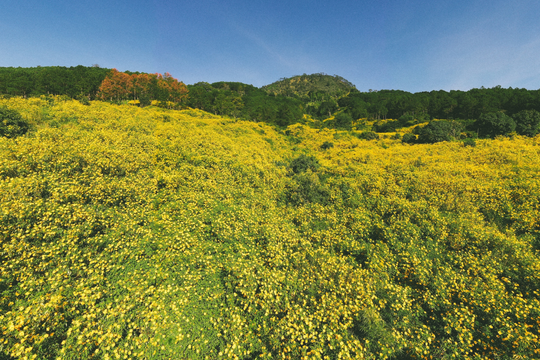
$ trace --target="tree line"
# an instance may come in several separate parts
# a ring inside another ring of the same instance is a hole
[[[74,99],[84,97],[94,100],[101,84],[111,69],[101,68],[97,66],[87,67],[81,65],[74,67],[67,67],[57,66],[28,68],[0,67],[0,94],[28,97],[29,96],[52,95],[66,95]]]
[[[187,97],[188,91],[187,87],[181,82],[174,78],[168,72],[163,75],[158,73],[154,74],[120,72],[116,69],[112,69],[101,83],[96,96],[99,99],[119,102],[126,100],[133,100],[144,106],[150,105],[152,100],[158,101],[159,105],[170,107],[181,105]]]
[[[306,116],[314,119],[316,126],[350,129],[353,123],[359,119],[377,120],[372,129],[377,132],[392,132],[399,128],[438,119],[454,120],[460,123],[464,129],[485,137],[514,132],[534,137],[540,131],[537,119],[540,108],[540,90],[515,89],[498,86],[491,88],[477,88],[466,91],[437,91],[413,93],[399,90],[358,91],[355,86],[340,76],[323,74],[302,75],[285,78],[260,88],[239,82],[201,82],[187,86],[170,75],[150,74],[101,68],[97,66],[86,67],[80,65],[75,67],[0,68],[0,94],[20,96],[63,95],[82,100],[103,100],[117,102],[132,100],[144,107],[156,99],[160,104],[172,104],[200,109],[214,114],[284,126],[305,121]],[[333,117],[332,121],[322,121]]]
[[[492,88],[477,88],[466,91],[453,90],[449,91],[441,90],[437,91],[413,93],[397,90],[387,90],[364,92],[353,90],[347,95],[338,100],[338,105],[346,110],[355,118],[388,119],[397,119],[406,114],[418,119],[452,119],[457,120],[478,119],[483,114],[494,112],[502,112],[511,116],[523,110],[535,110],[540,111],[540,90],[531,90],[516,88],[504,88],[497,86]]]
[[[188,85],[189,93],[189,97],[186,102],[187,106],[200,109],[211,113],[260,122],[272,123],[281,126],[286,126],[301,121],[303,116],[303,103],[298,99],[281,95],[269,94],[263,90],[251,85],[235,82],[218,82],[210,84],[205,82],[200,82],[193,85]]]

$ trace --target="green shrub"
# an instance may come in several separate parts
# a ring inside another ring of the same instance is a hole
[[[310,171],[293,175],[293,181],[291,185],[287,187],[286,194],[286,199],[287,203],[296,206],[298,206],[309,203],[318,203],[324,205],[328,205],[330,198],[330,190],[321,180],[317,173]]]
[[[332,142],[326,141],[319,147],[323,150],[326,150],[335,146],[334,145]]]
[[[465,138],[463,141],[464,146],[468,146],[475,147],[476,145],[476,141],[472,138]]]
[[[14,138],[25,134],[29,129],[29,125],[27,121],[23,119],[19,112],[15,110],[11,110],[4,106],[0,106],[0,135],[9,138]]]
[[[514,115],[513,118],[516,124],[516,128],[515,129],[518,134],[533,137],[540,133],[540,112],[533,110],[523,110]]]
[[[355,134],[357,138],[364,140],[375,140],[379,139],[379,135],[376,133],[371,131],[367,131],[365,132],[357,133]]]
[[[461,123],[454,121],[432,121],[427,125],[423,127],[419,130],[418,143],[433,143],[445,141],[449,141],[455,138],[458,138],[460,134],[463,129],[463,125]]]
[[[401,126],[411,126],[416,124],[417,122],[414,117],[414,116],[408,113],[406,113],[399,118],[399,123],[400,121]]]
[[[316,172],[319,169],[320,165],[317,159],[313,156],[308,156],[303,154],[296,158],[291,161],[290,168],[294,174],[299,174],[311,170],[312,172]]]
[[[393,132],[397,130],[395,129],[402,127],[400,121],[396,120],[391,120],[384,122],[380,122],[378,123],[373,126],[373,130],[380,133]]]
[[[416,135],[415,135],[411,133],[405,133],[402,138],[402,143],[412,143],[416,142]]]
[[[334,119],[334,127],[337,129],[351,130],[352,128],[352,124],[353,120],[351,115],[345,112],[341,112],[336,115]]]
[[[493,138],[499,135],[508,135],[516,129],[516,123],[512,118],[501,112],[494,112],[490,113],[482,114],[479,119],[475,122],[474,126],[478,129],[479,137],[488,137]]]

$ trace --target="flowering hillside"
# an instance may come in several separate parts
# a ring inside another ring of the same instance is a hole
[[[0,139],[0,359],[253,359],[257,358],[310,359],[493,359],[540,358],[540,138],[513,137],[477,140],[474,147],[458,142],[408,145],[397,139],[361,140],[350,132],[291,125],[284,132],[268,125],[220,117],[198,110],[169,110],[152,106],[144,108],[93,101],[87,106],[60,97],[24,98],[0,99],[0,106],[19,112],[31,128],[24,136]]]

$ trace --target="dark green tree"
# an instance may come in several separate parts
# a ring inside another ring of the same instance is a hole
[[[458,138],[460,134],[463,129],[463,125],[461,123],[454,121],[433,121],[419,130],[418,143],[433,143],[445,141],[449,141],[453,139]]]
[[[531,137],[533,137],[540,133],[540,112],[533,110],[522,110],[513,116],[513,120],[515,121],[516,125],[516,132],[521,135],[525,135]]]
[[[366,140],[377,140],[379,139],[379,135],[375,132],[370,131],[367,131],[363,132],[355,134],[359,139]]]
[[[334,127],[337,129],[347,130],[351,130],[352,128],[352,122],[353,120],[350,114],[345,112],[341,112],[337,114],[336,115],[334,119]]]
[[[416,142],[416,135],[415,135],[411,133],[405,133],[402,138],[402,143],[407,143],[411,144]]]
[[[477,129],[479,137],[490,137],[492,138],[498,135],[507,135],[512,132],[516,129],[516,123],[512,118],[501,112],[491,112],[482,114],[478,120],[473,124]]]

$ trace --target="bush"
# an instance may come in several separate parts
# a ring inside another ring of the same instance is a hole
[[[352,128],[352,124],[353,120],[351,115],[345,112],[341,112],[336,115],[334,119],[334,126],[336,129],[351,130]]]
[[[514,115],[513,118],[516,124],[516,128],[515,129],[518,134],[533,137],[540,133],[540,112],[533,110],[523,110]]]
[[[389,138],[393,140],[398,140],[402,139],[402,137],[400,133],[396,133]]]
[[[405,127],[406,125],[407,127],[410,126],[415,125],[417,122],[414,117],[413,115],[407,113],[403,115],[399,118],[400,125]]]
[[[367,132],[356,133],[355,136],[360,139],[365,140],[375,140],[379,139],[379,135],[377,133],[370,131],[365,131]]]
[[[310,171],[305,173],[295,174],[293,177],[294,182],[286,189],[286,199],[287,203],[295,206],[299,206],[308,203],[318,203],[326,206],[330,201],[330,190],[321,180],[318,174]]]
[[[499,135],[508,135],[516,129],[516,123],[512,118],[501,112],[491,112],[493,113],[482,114],[479,119],[475,122],[475,126],[478,130],[479,136],[482,137],[488,137],[493,138]]]
[[[326,141],[319,147],[323,150],[326,150],[335,146],[334,145],[332,142]]]
[[[402,127],[400,121],[396,120],[390,120],[383,123],[377,123],[373,128],[375,132],[383,133],[388,132],[393,132],[398,128]]]
[[[29,125],[27,121],[23,119],[19,112],[15,110],[11,110],[4,106],[0,106],[0,135],[9,138],[14,138],[18,136],[24,135],[29,129]]]
[[[463,141],[464,146],[468,146],[475,147],[476,145],[476,141],[472,138],[465,138]]]
[[[460,134],[463,129],[463,125],[461,123],[453,121],[432,121],[427,125],[420,129],[419,132],[418,143],[433,143],[445,141],[449,141],[455,138],[458,138]]]
[[[294,174],[299,174],[307,171],[308,169],[315,173],[319,169],[320,165],[317,159],[313,156],[307,156],[303,154],[296,158],[291,161],[290,168]]]
[[[307,156],[303,154],[292,160],[290,166],[292,182],[287,187],[285,194],[286,203],[296,206],[299,206],[308,203],[319,203],[324,205],[329,203],[330,195],[330,191],[317,172],[320,167],[318,160],[313,156]]]
[[[402,143],[412,143],[416,142],[416,135],[415,135],[411,133],[405,133],[402,138]]]

